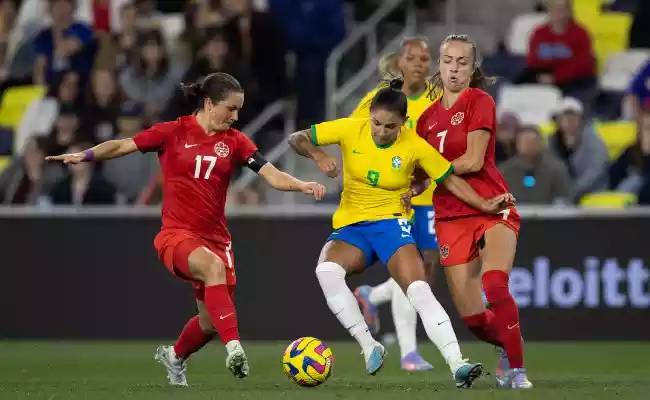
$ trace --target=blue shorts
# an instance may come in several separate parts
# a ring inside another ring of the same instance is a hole
[[[383,220],[357,223],[340,228],[331,233],[327,240],[339,240],[345,242],[358,248],[364,253],[365,257],[366,267],[372,265],[378,258],[385,266],[395,252],[404,245],[416,243],[412,235],[412,224],[406,219],[387,219]]]
[[[417,247],[422,251],[425,250],[437,250],[438,246],[434,223],[434,211],[432,206],[413,206],[414,213],[413,232],[413,236],[416,242]]]

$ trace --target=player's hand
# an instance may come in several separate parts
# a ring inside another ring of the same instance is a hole
[[[64,164],[77,164],[83,162],[86,153],[80,152],[78,153],[65,154],[54,156],[49,156],[45,157],[45,161],[60,161]]]
[[[319,201],[324,198],[326,192],[326,188],[322,184],[315,182],[304,182],[301,186],[301,190],[303,194],[309,195],[313,195],[314,199]]]
[[[510,193],[504,193],[494,197],[490,199],[486,200],[485,209],[482,211],[489,213],[496,214],[504,210],[516,205],[516,200],[514,196]]]
[[[417,190],[411,187],[408,191],[401,195],[401,202],[407,214],[409,213],[412,207],[412,203],[411,202],[412,198],[418,195]]]
[[[323,152],[319,155],[314,158],[314,162],[317,164],[318,168],[330,178],[335,178],[338,176],[339,172],[337,161],[335,158]]]

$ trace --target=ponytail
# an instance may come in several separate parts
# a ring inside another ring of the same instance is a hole
[[[213,103],[217,103],[228,97],[232,92],[243,93],[243,89],[237,79],[226,73],[217,72],[207,75],[201,82],[189,83],[181,83],[181,89],[186,99],[189,103],[194,105],[195,110],[202,108],[206,99],[210,99]]]

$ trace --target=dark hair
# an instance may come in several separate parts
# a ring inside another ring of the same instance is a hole
[[[140,77],[144,75],[146,70],[145,62],[142,53],[142,48],[150,42],[154,42],[162,48],[163,56],[159,63],[155,76],[156,79],[160,79],[166,75],[169,69],[169,56],[164,37],[160,30],[156,29],[151,29],[139,33],[136,42],[135,56],[133,60],[133,68],[136,76]]]
[[[441,43],[440,48],[447,43],[455,41],[471,44],[473,56],[473,65],[474,69],[469,86],[473,88],[484,88],[495,83],[496,79],[495,77],[487,76],[482,69],[481,65],[482,61],[482,58],[475,41],[468,34],[450,34]],[[430,79],[430,89],[428,95],[432,100],[438,97],[444,89],[444,88],[440,72],[438,69]],[[440,55],[439,54],[438,63],[440,59]]]
[[[406,95],[401,91],[404,81],[400,78],[395,78],[390,80],[387,87],[379,89],[371,101],[370,106],[370,111],[372,111],[379,108],[388,111],[393,112],[405,118],[407,117],[407,100]]]
[[[214,103],[224,100],[231,92],[243,93],[244,92],[238,80],[229,74],[221,72],[217,72],[207,75],[201,82],[191,83],[181,83],[181,88],[186,99],[195,106],[195,111],[203,107],[205,99],[209,99]]]
[[[517,136],[525,132],[531,132],[537,135],[539,139],[543,139],[542,133],[541,132],[538,126],[534,124],[525,124],[520,126],[517,130],[516,134]]]

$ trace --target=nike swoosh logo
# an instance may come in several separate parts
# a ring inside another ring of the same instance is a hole
[[[433,124],[429,126],[427,130],[430,130],[434,128],[437,124]]]
[[[519,326],[519,323],[517,323],[511,326],[509,324],[507,327],[508,331],[509,330],[513,329],[518,326]]]
[[[198,144],[191,144],[193,145],[184,144],[185,149],[187,149],[200,145]]]
[[[438,325],[439,326],[445,323],[450,322],[449,320],[444,320],[446,321],[439,322]]]
[[[353,149],[352,152],[354,154],[362,154],[362,153],[355,149]]]
[[[231,313],[224,315],[220,315],[220,320],[223,320],[228,317],[234,314],[232,311]]]

